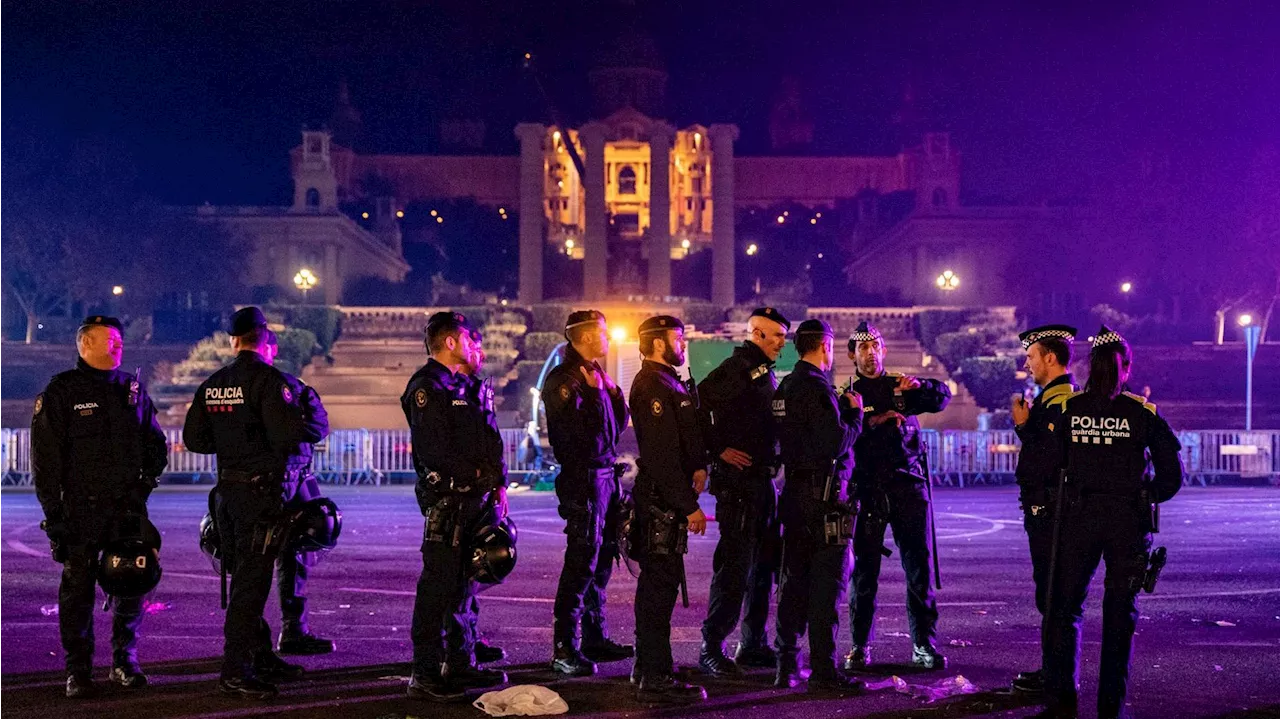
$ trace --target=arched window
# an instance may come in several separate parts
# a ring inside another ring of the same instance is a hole
[[[305,202],[307,207],[314,208],[318,208],[320,203],[320,194],[316,188],[308,188],[305,194]]]
[[[947,192],[941,188],[936,188],[932,194],[932,205],[939,208],[947,206],[948,202]]]
[[[618,175],[618,190],[619,194],[636,194],[636,173],[631,166],[623,166]]]

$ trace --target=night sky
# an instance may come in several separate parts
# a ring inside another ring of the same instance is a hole
[[[1170,153],[1192,168],[1222,168],[1276,139],[1280,106],[1279,23],[1273,4],[1172,0],[1088,2],[794,2],[648,2],[638,0],[632,9],[663,52],[670,75],[667,115],[677,123],[735,122],[741,127],[740,153],[767,153],[767,114],[784,76],[799,79],[805,104],[817,123],[815,151],[845,154],[896,152],[893,118],[909,85],[931,125],[952,130],[964,154],[965,196],[982,201],[1050,202],[1087,193],[1120,161],[1144,153]],[[586,70],[613,34],[618,3],[592,0],[529,2],[71,2],[38,0],[3,3],[3,131],[5,173],[30,150],[103,142],[132,167],[138,190],[170,203],[285,203],[288,195],[287,156],[302,125],[327,119],[342,76],[364,118],[366,151],[432,151],[436,121],[443,117],[485,119],[490,150],[515,153],[511,127],[519,120],[549,121],[549,114],[519,65],[524,50],[536,52],[557,105],[576,124],[588,114]]]

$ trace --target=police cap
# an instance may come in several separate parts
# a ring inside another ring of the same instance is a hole
[[[85,317],[81,324],[81,328],[100,326],[115,328],[118,332],[124,333],[123,326],[119,319],[110,316],[96,315]]]
[[[597,310],[582,310],[570,313],[566,321],[564,330],[566,337],[572,329],[582,326],[589,325],[594,325],[606,322],[604,314]]]
[[[255,306],[249,306],[236,311],[232,316],[228,331],[229,335],[236,337],[244,335],[267,326],[267,321],[261,310]]]
[[[1073,342],[1077,333],[1077,329],[1068,325],[1052,324],[1029,329],[1019,334],[1019,339],[1024,350],[1029,349],[1031,345],[1041,340],[1049,338],[1060,338],[1069,343]]]
[[[639,327],[638,334],[642,335],[650,333],[664,332],[668,330],[680,329],[684,329],[684,324],[679,318],[668,315],[657,315],[649,318],[643,321]]]
[[[1118,333],[1104,325],[1101,325],[1097,333],[1092,339],[1092,348],[1095,349],[1110,344],[1127,344],[1126,340]]]
[[[770,307],[763,307],[752,310],[751,317],[762,317],[782,325],[785,331],[790,329],[790,323],[776,308]]]
[[[819,319],[808,319],[800,323],[796,331],[796,336],[818,334],[834,337],[834,330],[826,321]]]
[[[851,336],[848,345],[849,352],[856,351],[856,347],[859,342],[870,341],[877,341],[883,343],[883,335],[875,326],[864,320],[857,327]]]

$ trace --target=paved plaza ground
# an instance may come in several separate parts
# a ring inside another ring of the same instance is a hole
[[[58,567],[49,560],[37,503],[30,490],[6,490],[0,498],[3,620],[0,629],[3,717],[225,718],[259,716],[354,719],[483,716],[467,705],[444,708],[405,699],[412,595],[420,569],[421,520],[409,486],[329,488],[344,512],[345,526],[339,547],[315,569],[311,590],[314,628],[339,644],[335,654],[301,660],[311,672],[303,681],[284,685],[277,701],[259,704],[223,698],[214,691],[222,642],[217,580],[197,547],[197,525],[206,508],[205,487],[164,487],[150,502],[152,518],[164,534],[164,580],[151,598],[153,612],[143,626],[141,657],[153,685],[135,696],[112,690],[92,702],[75,703],[62,697],[62,661],[55,616],[45,616],[56,603]],[[573,715],[737,717],[1023,717],[1035,711],[1001,690],[1018,670],[1034,667],[1038,653],[1038,616],[1033,608],[1029,560],[1014,491],[1008,488],[939,489],[936,494],[944,587],[940,594],[940,647],[951,659],[946,672],[914,673],[904,666],[909,657],[902,573],[895,559],[886,561],[877,626],[876,660],[869,681],[900,675],[910,685],[931,685],[960,674],[980,691],[930,704],[890,688],[843,700],[772,689],[772,672],[754,672],[738,680],[705,680],[711,701],[690,709],[649,710],[636,702],[627,680],[630,662],[603,665],[601,675],[588,680],[555,681],[549,671],[551,606],[565,542],[552,495],[528,492],[512,496],[511,506],[521,531],[519,567],[507,583],[482,595],[481,631],[510,655],[503,665],[515,683],[547,684],[563,695]],[[1280,489],[1188,488],[1166,506],[1158,542],[1168,547],[1170,560],[1155,595],[1142,595],[1130,698],[1138,717],[1280,717]],[[692,537],[687,559],[692,607],[675,611],[673,637],[677,664],[695,666],[707,596],[715,534],[714,524],[707,537]],[[1082,696],[1092,717],[1100,623],[1101,576],[1097,577],[1086,616]],[[632,641],[634,580],[621,568],[609,590],[609,613],[615,638]],[[98,679],[109,667],[108,624],[98,612]],[[842,610],[841,651],[848,649],[847,617]],[[273,596],[269,618],[278,629],[278,605]]]

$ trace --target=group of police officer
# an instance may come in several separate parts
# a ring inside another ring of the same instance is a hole
[[[641,366],[627,399],[599,362],[610,353],[607,319],[597,310],[573,312],[566,321],[564,361],[549,374],[542,389],[551,444],[561,468],[555,486],[568,543],[554,605],[552,672],[567,677],[594,675],[597,663],[635,658],[632,680],[645,703],[687,703],[705,699],[705,689],[674,678],[670,620],[677,598],[688,593],[684,563],[688,533],[705,533],[708,520],[697,499],[708,488],[715,497],[720,531],[698,666],[713,677],[739,674],[742,666],[775,668],[775,686],[791,688],[801,683],[799,639],[809,631],[809,691],[857,694],[862,684],[850,675],[870,665],[877,589],[886,528],[891,526],[906,578],[913,665],[930,670],[947,666],[935,646],[937,561],[927,453],[916,416],[944,410],[951,397],[946,383],[885,372],[886,342],[877,328],[863,321],[847,344],[857,372],[838,390],[833,376],[836,333],[823,320],[805,320],[795,330],[796,368],[779,384],[774,371],[791,326],[775,308],[752,312],[748,339],[700,383],[678,375],[688,356],[683,323],[673,316],[652,316],[638,327]],[[1042,625],[1042,669],[1017,676],[1014,690],[1044,695],[1046,718],[1076,715],[1080,621],[1089,582],[1100,560],[1107,562],[1099,716],[1122,715],[1138,591],[1154,582],[1151,542],[1155,504],[1171,498],[1182,482],[1177,439],[1152,405],[1124,390],[1132,362],[1127,342],[1104,327],[1092,340],[1088,386],[1077,393],[1068,372],[1075,329],[1053,324],[1021,334],[1030,375],[1044,389],[1032,403],[1015,397],[1012,412],[1023,447],[1017,471]],[[236,358],[201,385],[187,415],[182,439],[189,450],[218,455],[218,483],[209,500],[224,571],[232,576],[220,691],[249,699],[275,696],[274,682],[299,677],[303,670],[275,654],[263,615],[274,568],[279,567],[284,625],[276,647],[283,653],[318,654],[334,648],[307,627],[304,587],[309,560],[297,541],[298,527],[321,546],[332,546],[341,522],[332,503],[317,504],[318,488],[309,470],[312,445],[328,435],[327,416],[316,392],[274,366],[274,337],[259,309],[237,311],[230,330]],[[430,316],[423,341],[431,358],[411,377],[400,402],[411,432],[417,501],[424,516],[423,567],[413,608],[411,697],[447,703],[507,681],[505,672],[479,666],[503,659],[504,652],[477,639],[479,576],[502,574],[477,547],[476,533],[506,536],[505,572],[514,561],[514,529],[507,516],[506,472],[490,382],[481,378],[484,337],[463,315],[444,311]],[[131,533],[140,566],[158,558],[158,532],[144,532],[147,497],[166,464],[166,446],[152,403],[136,377],[120,371],[121,325],[114,317],[88,317],[77,336],[78,367],[55,377],[37,401],[33,419],[33,472],[55,558],[63,564],[60,623],[68,673],[67,696],[91,695],[94,578],[102,584],[110,544]],[[114,601],[112,681],[126,688],[146,684],[135,650],[144,594],[159,580],[158,567],[138,591],[119,591]],[[613,564],[623,555],[638,564],[634,648],[610,639],[604,609]],[[622,488],[618,441],[630,421],[639,444],[638,475],[630,493]],[[852,650],[840,662],[835,651],[839,603],[851,582]],[[767,610],[775,579],[780,589],[775,647],[767,641]],[[741,640],[731,658],[724,644],[741,620]],[[299,508],[320,507],[307,522]]]

